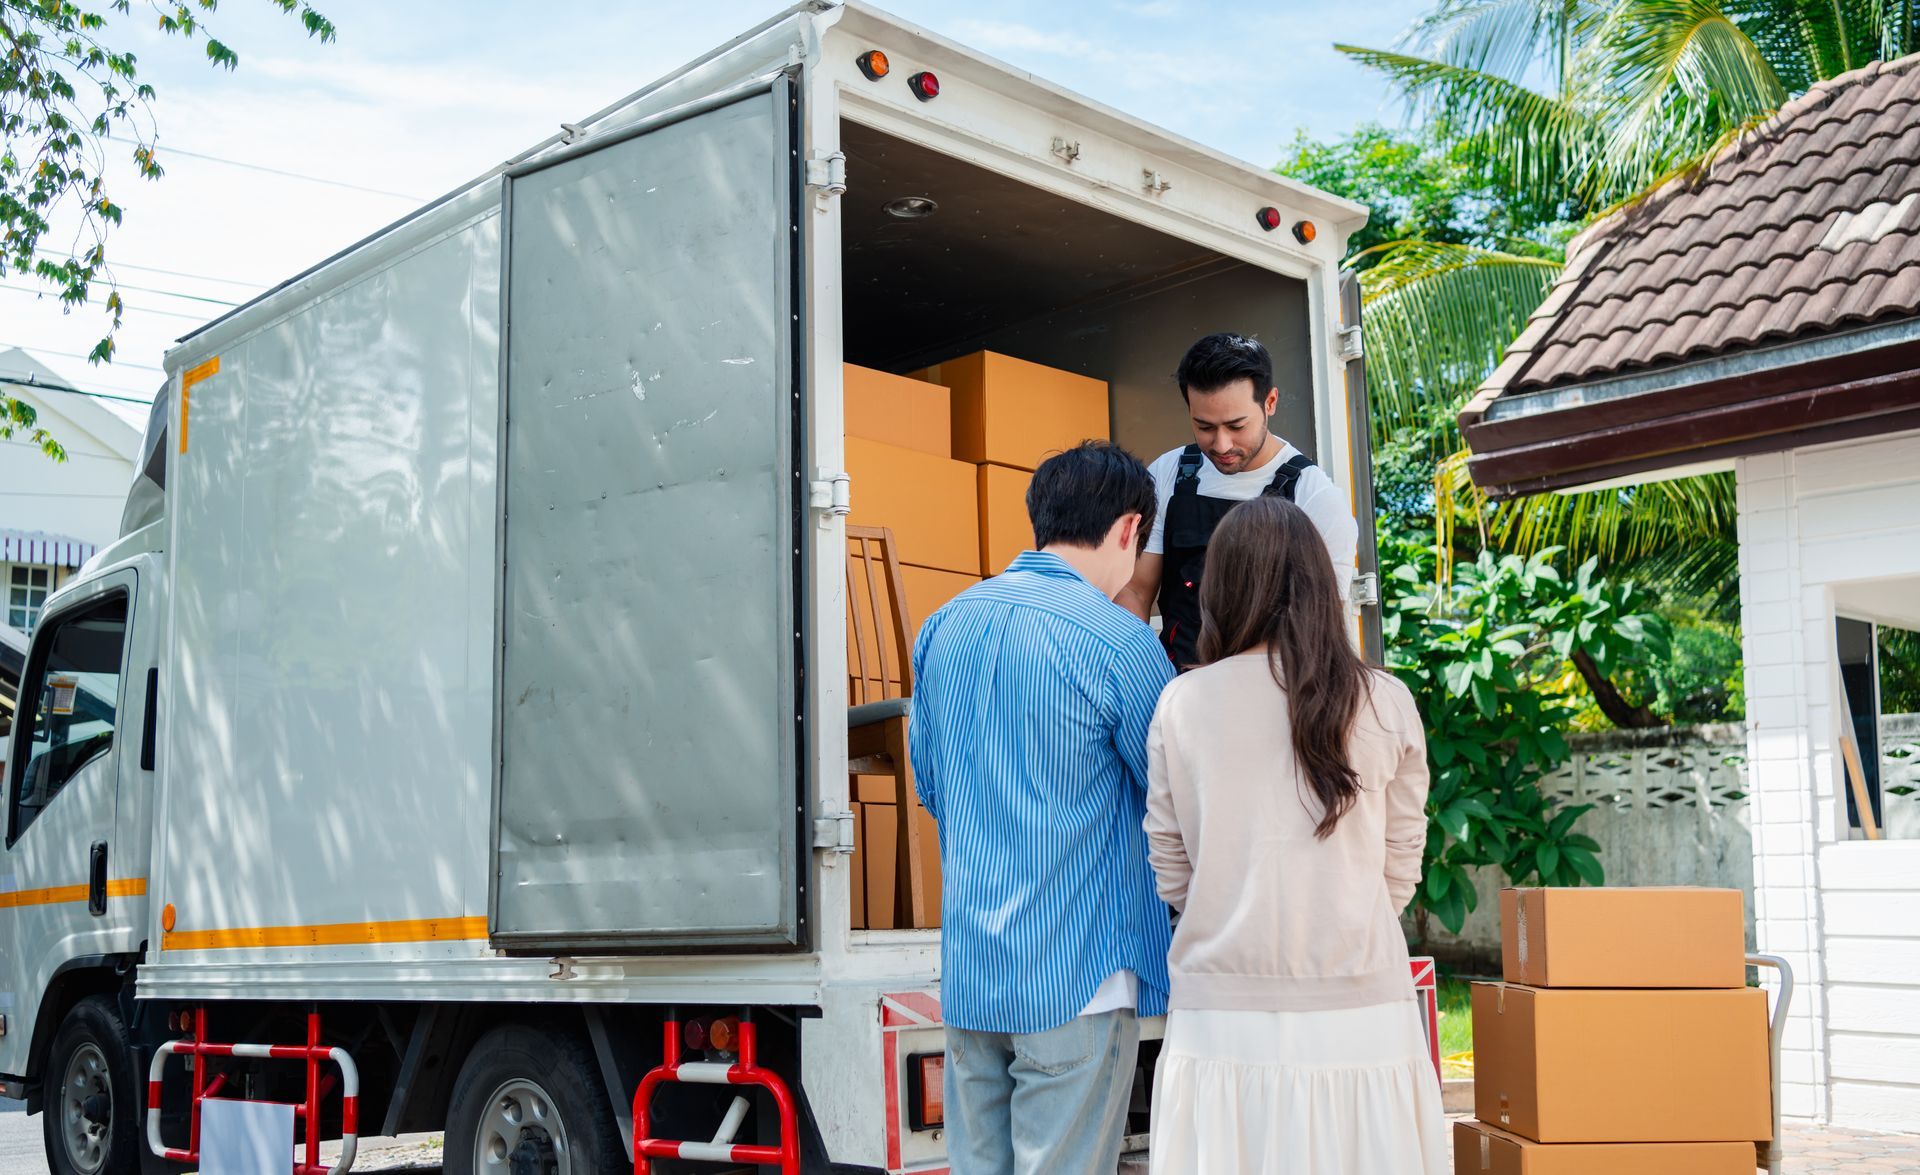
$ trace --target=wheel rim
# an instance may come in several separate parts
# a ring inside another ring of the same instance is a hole
[[[61,1110],[63,1132],[69,1164],[84,1175],[94,1175],[105,1167],[111,1138],[113,1095],[110,1072],[104,1052],[94,1042],[80,1044],[69,1059],[62,1087]]]
[[[517,1078],[500,1086],[489,1100],[477,1129],[474,1151],[477,1171],[493,1175],[572,1175],[571,1154],[565,1130],[551,1096],[535,1082]]]

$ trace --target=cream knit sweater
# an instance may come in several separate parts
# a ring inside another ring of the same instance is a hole
[[[1407,687],[1385,673],[1372,673],[1371,701],[1362,701],[1348,750],[1363,790],[1327,840],[1314,838],[1320,808],[1293,758],[1287,695],[1275,682],[1266,654],[1254,652],[1196,670],[1171,683],[1162,695],[1149,737],[1150,788],[1145,828],[1161,897],[1182,915],[1170,949],[1171,1007],[1177,1009],[1299,1011],[1371,1006],[1412,998],[1409,955],[1397,917],[1419,885],[1427,823],[1424,808],[1429,783],[1423,730]]]

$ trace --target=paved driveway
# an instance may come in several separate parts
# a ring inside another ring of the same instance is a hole
[[[1791,1175],[1920,1175],[1920,1136],[1816,1128],[1790,1125],[1787,1130],[1789,1150],[1785,1173]],[[0,1100],[0,1175],[45,1175],[47,1168],[41,1141],[40,1120],[18,1112],[18,1104]],[[424,1137],[399,1140],[369,1141],[355,1167],[356,1171],[410,1172],[414,1175],[438,1175],[438,1142]]]

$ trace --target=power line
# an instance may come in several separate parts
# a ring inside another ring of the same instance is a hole
[[[46,349],[35,345],[0,342],[0,348],[14,348],[51,356],[91,361],[91,355]],[[154,365],[147,365],[114,359],[108,361],[111,368],[135,368],[164,373],[164,368]]]
[[[133,404],[151,408],[153,400],[111,395],[67,386],[0,376],[0,385],[24,388],[40,391],[61,392],[99,399]]]
[[[264,289],[269,283],[259,282],[206,275],[122,262],[105,263],[105,268],[111,270],[124,269],[201,281],[206,281],[247,287],[254,290]],[[64,259],[68,255],[49,250],[37,250],[43,256],[56,259]]]
[[[175,312],[134,305],[123,306],[124,311],[130,313],[140,313],[178,318],[199,323],[208,322],[208,316]],[[46,291],[0,283],[0,290],[20,293],[40,297],[47,296]],[[86,301],[91,305],[104,306],[104,301],[90,298]]]
[[[380,189],[266,166],[172,147],[160,147],[156,145],[153,150],[156,158],[167,153],[308,182],[320,184],[423,204],[425,198],[409,194]],[[140,141],[119,136],[106,136],[113,141],[136,146],[147,146]]]

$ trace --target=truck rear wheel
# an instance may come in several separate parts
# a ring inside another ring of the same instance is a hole
[[[445,1134],[445,1175],[611,1175],[631,1171],[607,1092],[588,1044],[575,1035],[509,1024],[486,1033],[473,1047],[454,1086]]]
[[[47,1161],[53,1175],[137,1175],[141,1168],[141,1143],[133,1055],[127,1031],[111,998],[94,995],[79,1002],[68,1013],[52,1043],[46,1063],[43,1132]]]

